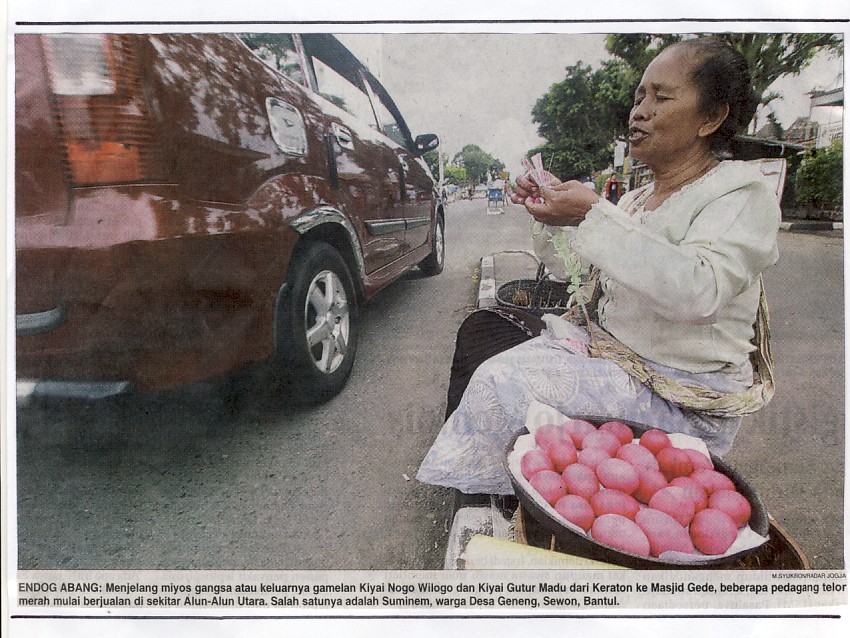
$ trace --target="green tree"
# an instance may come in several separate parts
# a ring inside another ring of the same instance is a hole
[[[824,50],[832,54],[838,54],[842,51],[843,40],[841,35],[817,33],[720,33],[716,34],[698,34],[706,36],[711,35],[726,40],[744,56],[752,74],[754,87],[761,96],[761,104],[766,106],[775,99],[782,97],[780,93],[767,90],[778,78],[788,75],[797,75],[808,66],[818,52]],[[682,40],[684,36],[673,34],[611,34],[606,39],[606,47],[609,52],[626,63],[629,68],[630,80],[636,87],[643,70],[662,49],[670,44]]]
[[[428,166],[430,170],[432,175],[435,179],[439,179],[439,166],[440,158],[438,150],[434,150],[425,153],[421,156]]]
[[[449,164],[446,163],[447,157],[444,153],[442,157],[444,165],[443,168],[443,181],[446,183],[459,184],[463,184],[467,183],[468,177],[466,169],[462,167]],[[422,156],[435,179],[439,179],[439,166],[440,156],[436,150],[427,152]],[[497,165],[501,165],[501,162],[496,161]]]
[[[489,176],[491,180],[495,180],[499,178],[500,173],[505,170],[505,164],[501,160],[495,159],[489,168]]]
[[[810,64],[815,55],[822,49],[834,54],[841,51],[843,41],[840,35],[809,33],[725,33],[719,35],[741,52],[747,61],[752,74],[754,87],[762,96],[762,105],[782,96],[779,92],[766,92],[772,83],[780,77],[787,75],[797,75]]]
[[[448,165],[444,167],[444,182],[451,183],[457,185],[468,183],[468,176],[465,168],[456,166]]]
[[[622,33],[620,34],[611,34],[606,37],[606,49],[614,56],[625,62],[629,70],[629,80],[637,84],[645,68],[663,48],[681,40],[683,36],[676,34],[644,34]]]
[[[581,62],[566,68],[566,79],[553,85],[537,102],[532,110],[532,117],[546,143],[530,151],[529,155],[539,152],[544,156],[544,166],[562,179],[572,179],[588,175],[611,164],[613,140],[625,136],[634,93],[645,68],[663,48],[688,37],[681,34],[612,34],[606,38],[606,48],[614,57],[595,70]],[[757,34],[727,33],[716,35],[727,40],[742,53],[749,63],[753,74],[755,88],[763,94],[762,103],[767,104],[780,95],[766,90],[780,76],[797,74],[809,64],[818,51],[841,52],[842,36],[830,34]]]
[[[585,176],[610,164],[614,139],[625,134],[633,90],[630,84],[627,65],[620,61],[608,61],[595,71],[588,65],[579,62],[566,68],[566,79],[552,85],[547,93],[537,101],[532,110],[533,121],[538,124],[538,132],[547,142],[532,150],[529,154],[542,153],[545,168],[565,180]]]
[[[464,168],[466,171],[469,182],[474,184],[478,184],[493,178],[492,176],[504,168],[504,164],[490,155],[478,146],[473,144],[468,144],[460,152],[456,154],[452,161],[453,165]]]
[[[842,208],[843,172],[843,146],[841,140],[835,140],[829,148],[808,150],[797,172],[795,184],[795,192],[797,201],[821,207],[838,209]]]

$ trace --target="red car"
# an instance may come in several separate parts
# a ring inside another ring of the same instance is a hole
[[[287,382],[319,401],[342,389],[353,365],[357,341],[357,306],[414,266],[436,275],[444,266],[444,214],[435,182],[421,156],[439,144],[435,134],[413,137],[391,97],[371,73],[335,37],[324,34],[26,34],[15,38],[16,359],[18,380],[33,379],[43,391],[93,396],[128,389],[151,390],[221,375],[258,361],[271,359]]]

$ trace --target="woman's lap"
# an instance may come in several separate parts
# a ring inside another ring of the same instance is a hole
[[[625,419],[654,425],[671,432],[682,432],[702,438],[715,453],[722,454],[728,450],[741,419],[706,419],[682,410],[660,398],[643,385],[634,381],[615,363],[602,359],[588,357],[572,344],[556,339],[545,330],[543,335],[496,355],[481,365],[472,377],[458,407],[446,422],[420,468],[417,478],[423,482],[453,487],[468,493],[511,494],[512,490],[503,462],[504,449],[514,434],[524,426],[527,411],[532,399],[546,404],[569,416],[603,416],[613,419]]]

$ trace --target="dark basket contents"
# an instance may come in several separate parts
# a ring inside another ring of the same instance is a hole
[[[506,307],[526,310],[539,316],[545,313],[560,315],[567,310],[570,295],[567,282],[544,279],[533,280],[529,279],[521,279],[508,282],[499,287],[496,294],[496,299],[499,304]]]

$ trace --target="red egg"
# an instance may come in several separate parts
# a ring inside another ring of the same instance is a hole
[[[583,438],[590,432],[596,431],[596,428],[590,423],[586,421],[578,419],[571,419],[562,424],[569,434],[575,446],[581,450]]]
[[[725,475],[715,470],[700,469],[695,471],[689,476],[704,488],[709,496],[715,491],[720,490],[736,490],[735,486],[731,479]]]
[[[659,510],[668,514],[678,521],[681,525],[686,527],[694,516],[695,512],[695,508],[693,503],[683,488],[675,486],[667,486],[654,494],[649,503],[649,507]]]
[[[591,447],[580,451],[578,454],[578,463],[585,465],[594,470],[595,471],[601,461],[612,458],[608,451],[600,447]]]
[[[651,468],[637,467],[639,478],[639,487],[631,494],[641,503],[648,504],[655,493],[668,485],[668,481],[659,470]]]
[[[617,458],[624,460],[635,466],[639,466],[658,469],[658,463],[654,455],[644,446],[634,443],[629,443],[620,447],[617,451]]]
[[[589,501],[593,494],[599,491],[599,483],[595,471],[586,466],[579,463],[576,463],[569,466],[563,471],[562,476],[567,487],[568,493],[577,495]]]
[[[751,506],[748,500],[743,495],[736,491],[732,490],[717,490],[710,495],[708,502],[708,507],[722,511],[729,515],[739,528],[745,526],[749,521],[751,514]]]
[[[691,460],[694,470],[699,469],[714,469],[713,463],[710,458],[700,451],[692,448],[682,448]]]
[[[554,505],[554,509],[567,520],[581,528],[586,532],[590,529],[595,519],[595,514],[590,504],[584,499],[579,496],[572,494],[567,494],[559,499]]]
[[[633,431],[627,424],[617,421],[609,421],[601,425],[598,429],[605,431],[609,431],[617,437],[621,444],[625,445],[631,443],[635,437]]]
[[[635,521],[648,538],[650,545],[651,556],[658,557],[666,551],[675,551],[690,554],[696,553],[688,532],[679,522],[669,515],[661,511],[650,508],[644,508],[636,514]]]
[[[638,501],[628,494],[614,489],[606,489],[598,492],[593,495],[590,500],[590,504],[597,517],[606,514],[617,514],[633,520],[640,509]]]
[[[638,473],[634,466],[627,462],[618,458],[611,458],[602,461],[596,468],[596,473],[600,483],[606,488],[619,490],[627,494],[632,494],[638,487],[640,482]]]
[[[552,470],[542,470],[532,476],[529,482],[531,485],[548,503],[553,504],[568,492],[564,480],[560,474]]]
[[[621,444],[618,438],[610,432],[601,430],[596,430],[587,434],[582,441],[582,449],[586,449],[592,447],[601,447],[607,451],[611,456],[615,455]]]
[[[534,436],[535,443],[542,449],[547,450],[549,446],[555,443],[562,443],[568,439],[572,442],[567,431],[562,425],[550,424],[546,424],[541,426],[535,431]]]
[[[533,449],[526,452],[522,457],[520,463],[520,468],[523,475],[526,479],[530,479],[535,474],[543,470],[554,470],[554,466],[549,458],[543,450],[539,449]]]
[[[697,512],[708,507],[708,496],[703,487],[698,483],[689,477],[675,477],[670,483],[670,485],[683,488],[694,504],[695,512]]]
[[[708,508],[697,513],[690,525],[689,533],[694,546],[702,553],[710,555],[719,555],[725,553],[731,546],[737,538],[738,530],[737,526],[729,515],[719,510]]]
[[[571,440],[568,438],[564,440],[552,443],[545,450],[554,467],[555,471],[562,472],[567,466],[577,462],[577,452]]]
[[[645,432],[639,439],[639,443],[655,455],[663,448],[672,446],[672,443],[667,434],[660,430],[656,429],[652,429]]]
[[[689,476],[693,470],[693,466],[690,458],[685,451],[679,448],[671,447],[664,447],[656,455],[656,459],[660,470],[668,480],[681,476]]]
[[[625,517],[614,514],[606,514],[597,518],[591,528],[592,538],[597,541],[623,551],[643,556],[650,556],[650,551],[649,541],[644,533],[635,522]]]

